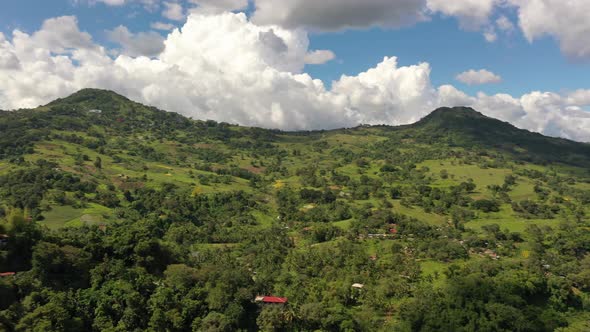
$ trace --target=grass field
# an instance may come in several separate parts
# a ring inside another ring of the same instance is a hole
[[[433,278],[433,285],[436,287],[443,286],[446,279],[445,272],[449,265],[448,263],[444,263],[432,260],[425,260],[420,262],[421,271],[424,278],[429,276]]]
[[[496,224],[499,225],[501,230],[507,229],[511,232],[518,232],[523,233],[526,229],[528,225],[535,224],[539,226],[545,226],[556,227],[559,223],[559,219],[524,219],[515,217],[505,216],[494,216],[486,217],[474,220],[469,222],[465,224],[466,228],[476,230],[481,230],[482,227],[486,225]]]
[[[406,207],[402,206],[398,200],[393,201],[394,211],[417,219],[421,221],[426,222],[432,225],[444,225],[450,219],[446,216],[426,212],[422,209],[418,207]]]
[[[449,160],[430,160],[417,165],[418,168],[425,166],[429,168],[431,173],[437,178],[436,185],[443,186],[455,185],[472,178],[477,186],[476,190],[482,194],[487,195],[487,186],[495,184],[498,185],[502,185],[506,175],[512,174],[512,170],[508,169],[486,168],[482,168],[477,165],[471,165],[455,163]],[[440,179],[440,173],[442,170],[446,170],[449,175],[449,179]]]
[[[347,219],[349,220],[344,220],[332,223],[333,225],[340,228],[345,231],[350,229],[352,221],[352,219]]]
[[[84,225],[91,225],[106,222],[112,213],[112,210],[106,207],[93,203],[89,203],[87,208],[77,209],[70,206],[54,206],[51,211],[43,213],[45,219],[40,223],[51,229],[56,229],[64,227],[78,227]]]

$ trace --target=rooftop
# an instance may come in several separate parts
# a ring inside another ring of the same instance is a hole
[[[255,298],[255,302],[272,303],[282,304],[287,303],[288,299],[283,297],[267,296],[258,296]]]

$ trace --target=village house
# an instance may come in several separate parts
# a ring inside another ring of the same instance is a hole
[[[288,301],[288,299],[283,297],[267,296],[258,296],[255,298],[255,302],[259,303],[268,304],[286,304]]]

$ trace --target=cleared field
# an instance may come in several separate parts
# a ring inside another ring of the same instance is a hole
[[[431,277],[433,280],[433,284],[435,287],[439,287],[445,284],[446,277],[444,273],[450,264],[431,260],[426,260],[420,262],[422,277]]]
[[[476,191],[486,195],[488,185],[502,185],[504,181],[505,176],[513,173],[511,169],[483,168],[477,165],[470,165],[454,163],[448,160],[433,160],[431,161],[426,161],[417,165],[419,167],[425,166],[430,169],[430,173],[434,175],[439,179],[434,183],[442,186],[446,186],[455,184],[472,179],[477,186]],[[449,175],[449,179],[440,179],[439,175],[442,170],[446,170]]]
[[[524,219],[502,218],[498,219],[482,219],[471,221],[465,224],[466,228],[476,230],[480,230],[484,225],[498,224],[502,230],[507,229],[512,232],[524,233],[528,225],[535,224],[539,226],[543,226],[556,227],[560,221],[556,219]]]
[[[425,212],[422,208],[416,207],[406,207],[401,205],[399,201],[395,200],[397,201],[393,201],[394,211],[417,219],[424,222],[435,225],[443,225],[450,219],[446,216],[430,213]]]
[[[58,229],[64,227],[78,227],[84,225],[90,225],[102,223],[108,220],[104,217],[112,215],[112,210],[106,207],[94,203],[90,203],[87,208],[81,209],[77,209],[70,206],[56,206],[50,211],[43,214],[45,218],[41,223],[51,229]]]

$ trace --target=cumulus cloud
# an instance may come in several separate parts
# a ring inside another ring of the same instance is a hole
[[[320,1],[314,0],[255,0],[256,10],[253,16],[253,21],[258,24],[273,24],[282,26],[286,28],[295,28],[302,27],[317,30],[338,30],[348,28],[365,28],[373,26],[394,27],[406,26],[425,19],[424,10],[425,0],[324,0]]]
[[[0,31],[0,70],[4,69],[5,70],[12,70],[20,68],[20,62],[14,51],[13,51],[10,43],[6,39],[3,33]]]
[[[502,78],[498,75],[497,75],[492,72],[485,69],[477,70],[472,69],[461,73],[456,76],[456,79],[461,82],[470,85],[477,85],[493,83],[498,83],[502,81]]]
[[[495,30],[493,28],[489,28],[483,33],[484,37],[487,42],[492,43],[496,41],[498,37]]]
[[[463,29],[482,32],[485,39],[489,42],[497,41],[498,32],[511,33],[515,28],[515,24],[506,16],[507,8],[518,11],[518,24],[526,38],[531,42],[546,35],[554,37],[559,43],[562,51],[566,56],[575,61],[590,61],[590,21],[587,14],[590,10],[590,1],[584,0],[404,0],[260,0],[251,0],[254,9],[252,15],[253,22],[264,25],[278,25],[288,29],[297,28],[325,31],[333,31],[345,29],[363,29],[376,26],[390,28],[402,27],[426,20],[436,13],[451,17],[456,17]],[[129,3],[139,3],[149,10],[164,7],[163,16],[169,19],[180,21],[187,16],[181,3],[177,0],[162,1],[158,0],[70,0],[75,3],[82,2],[92,3],[100,2],[113,6],[119,6]],[[195,7],[188,12],[216,14],[226,11],[236,11],[248,8],[248,0],[189,0]]]
[[[311,51],[306,54],[304,59],[306,64],[310,64],[315,65],[323,64],[335,59],[336,56],[332,51],[328,50],[314,50],[316,51]]]
[[[428,0],[427,5],[428,9],[434,13],[439,12],[445,15],[456,17],[458,18],[462,27],[469,30],[475,30],[487,24],[496,4],[498,0]]]
[[[570,104],[582,106],[590,106],[590,90],[585,90],[581,89],[573,92],[568,95],[568,99],[567,99]]]
[[[218,13],[226,11],[235,11],[244,9],[248,7],[248,0],[190,0],[188,1],[198,6],[193,12],[210,13]]]
[[[40,30],[30,35],[15,30],[11,38],[0,36],[0,54],[12,54],[18,61],[19,66],[0,67],[0,108],[7,109],[37,106],[87,87],[111,89],[138,101],[195,118],[290,130],[297,129],[325,129],[354,126],[361,123],[398,125],[416,121],[438,106],[472,106],[486,114],[512,123],[520,127],[556,136],[590,141],[590,114],[580,109],[590,101],[590,91],[581,90],[565,94],[534,92],[518,97],[503,94],[470,96],[450,85],[434,87],[430,78],[431,67],[427,62],[409,66],[400,66],[395,57],[388,57],[374,67],[353,76],[342,76],[328,88],[320,81],[303,72],[310,49],[307,33],[303,30],[256,25],[243,14],[226,13],[217,15],[191,15],[181,29],[176,29],[167,36],[164,49],[156,58],[136,57],[125,54],[110,58],[109,51],[97,45],[74,24],[61,44],[53,45],[54,33],[62,33],[52,22],[76,23],[72,18],[57,18],[47,22]]]
[[[567,56],[573,60],[590,60],[590,21],[589,17],[590,9],[590,1],[584,0],[508,0],[514,5],[518,7],[519,24],[526,38],[531,42],[546,35],[553,36],[559,41],[562,52]]]
[[[126,0],[72,0],[70,1],[74,4],[81,4],[85,3],[89,5],[94,5],[97,3],[102,3],[108,6],[121,6],[126,4]]]
[[[120,6],[124,5],[126,1],[124,0],[97,0],[95,1],[103,3],[109,6]]]
[[[91,35],[85,32],[81,32],[78,28],[78,22],[76,17],[72,16],[63,16],[61,17],[49,19],[44,22],[41,29],[33,34],[31,38],[35,43],[27,46],[31,48],[37,48],[49,50],[50,52],[62,53],[69,49],[87,49],[94,48]],[[13,33],[17,43],[21,39],[30,37],[24,33],[17,30]]]
[[[168,31],[172,30],[176,27],[172,24],[160,22],[154,22],[150,24],[150,27],[155,30]]]
[[[113,7],[120,7],[128,4],[135,3],[141,4],[144,8],[148,10],[152,10],[156,9],[159,5],[160,0],[69,0],[75,4],[87,4],[92,6],[98,3]]]
[[[165,8],[162,14],[165,18],[167,18],[171,20],[182,21],[185,17],[185,15],[183,7],[181,4],[173,2],[164,2],[164,6]]]
[[[432,13],[439,12],[446,15],[458,18],[462,27],[471,30],[483,30],[486,41],[496,41],[497,35],[493,32],[494,26],[503,32],[510,33],[515,29],[513,24],[505,15],[501,15],[491,24],[490,19],[493,15],[495,10],[501,10],[510,7],[518,11],[518,24],[525,37],[531,42],[544,36],[554,37],[559,43],[563,54],[573,61],[590,61],[590,21],[587,16],[590,11],[590,1],[584,0],[457,0],[451,1],[445,0],[428,0],[427,6]]]
[[[142,56],[154,57],[161,53],[164,49],[164,38],[159,34],[155,32],[140,32],[135,34],[130,32],[126,26],[120,26],[112,30],[107,31],[107,35],[110,40],[121,45],[122,48],[120,52],[133,57]]]
[[[496,26],[501,30],[506,32],[510,32],[514,30],[514,25],[506,16],[502,15],[496,20]]]

